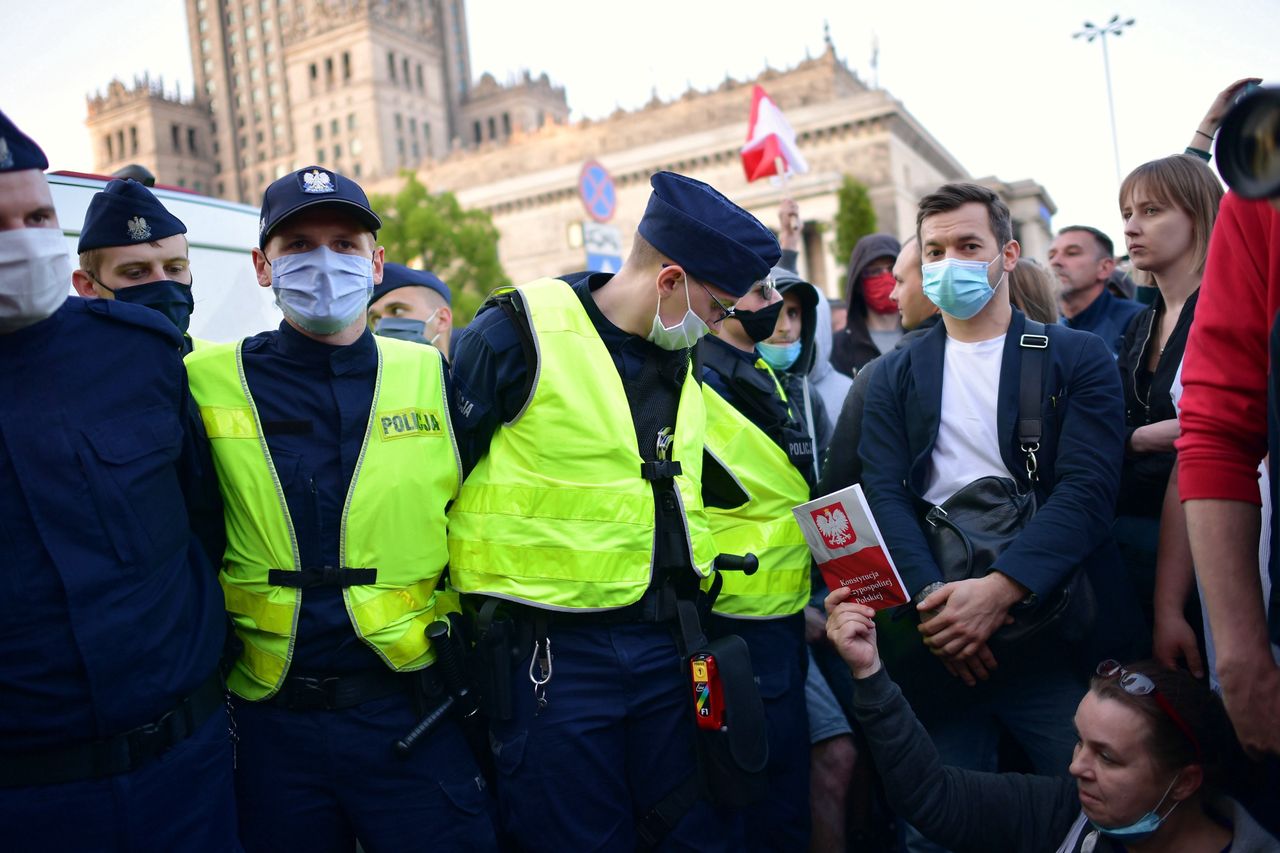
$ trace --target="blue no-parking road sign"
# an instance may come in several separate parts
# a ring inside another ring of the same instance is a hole
[[[617,204],[617,198],[613,179],[607,170],[598,161],[590,160],[583,165],[578,182],[579,195],[589,216],[597,222],[607,222],[615,215]]]

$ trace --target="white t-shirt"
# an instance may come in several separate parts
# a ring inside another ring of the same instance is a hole
[[[931,459],[931,470],[923,497],[932,505],[940,505],[965,485],[985,476],[1011,477],[1001,457],[997,425],[997,404],[1005,335],[979,342],[962,342],[948,337],[944,353],[940,424]]]

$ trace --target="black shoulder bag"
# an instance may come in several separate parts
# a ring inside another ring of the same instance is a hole
[[[1024,493],[1014,478],[989,476],[970,482],[940,505],[927,509],[922,527],[933,557],[947,582],[982,577],[990,573],[1001,553],[1014,541],[1035,514],[1037,507],[1034,485],[1038,480],[1036,455],[1042,433],[1042,397],[1045,354],[1049,341],[1043,324],[1027,318],[1026,331],[1019,341],[1022,353],[1019,395],[1018,438],[1025,460],[1028,485]],[[1083,566],[1076,566],[1055,590],[1043,599],[1033,594],[1010,610],[1015,621],[998,629],[991,639],[992,646],[1020,645],[1032,639],[1051,638],[1074,643],[1088,635],[1096,616],[1096,602]]]

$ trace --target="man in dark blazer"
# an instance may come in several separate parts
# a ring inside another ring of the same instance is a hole
[[[1099,653],[1127,654],[1126,639],[1142,629],[1110,532],[1122,460],[1124,420],[1121,387],[1109,349],[1099,337],[1058,326],[1048,326],[1042,395],[1042,438],[1035,454],[1039,479],[1032,484],[1017,434],[1019,379],[1024,346],[1042,341],[1023,337],[1027,318],[1010,306],[1007,279],[1019,256],[1007,206],[991,191],[975,184],[949,184],[921,200],[917,220],[925,294],[941,309],[943,322],[908,346],[885,356],[868,392],[860,446],[864,484],[875,516],[922,619],[882,619],[880,642],[891,668],[938,746],[944,763],[994,771],[1000,726],[1015,736],[1039,773],[1066,774],[1076,740],[1071,716],[1087,685],[1078,662]],[[945,583],[922,532],[922,513],[983,476],[1002,476],[1036,491],[1039,510],[985,577]],[[1071,654],[1052,638],[994,654],[988,642],[1016,605],[1049,595],[1083,564],[1100,601],[1089,647]],[[910,849],[933,849],[917,835],[909,840]]]

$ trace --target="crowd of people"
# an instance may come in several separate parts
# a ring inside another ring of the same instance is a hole
[[[266,188],[252,267],[285,316],[277,329],[223,344],[189,336],[197,296],[185,227],[143,183],[117,177],[91,200],[74,260],[68,257],[39,147],[0,112],[0,535],[7,556],[0,628],[0,810],[13,850],[362,850],[1280,851],[1280,609],[1269,542],[1276,487],[1262,458],[1280,445],[1274,320],[1280,307],[1280,200],[1250,182],[1223,192],[1207,150],[1252,77],[1219,94],[1184,152],[1143,164],[1122,181],[1117,200],[1126,256],[1096,224],[1060,228],[1044,261],[1023,257],[1008,207],[989,187],[949,182],[920,198],[912,235],[868,234],[852,251],[843,298],[831,300],[799,272],[800,208],[786,199],[774,230],[703,182],[660,171],[621,270],[553,275],[492,294],[471,322],[455,330],[450,287],[435,274],[386,261],[376,238],[383,222],[356,181],[318,165],[283,176]],[[791,509],[856,484],[862,488],[910,603],[878,612],[825,585]]]

